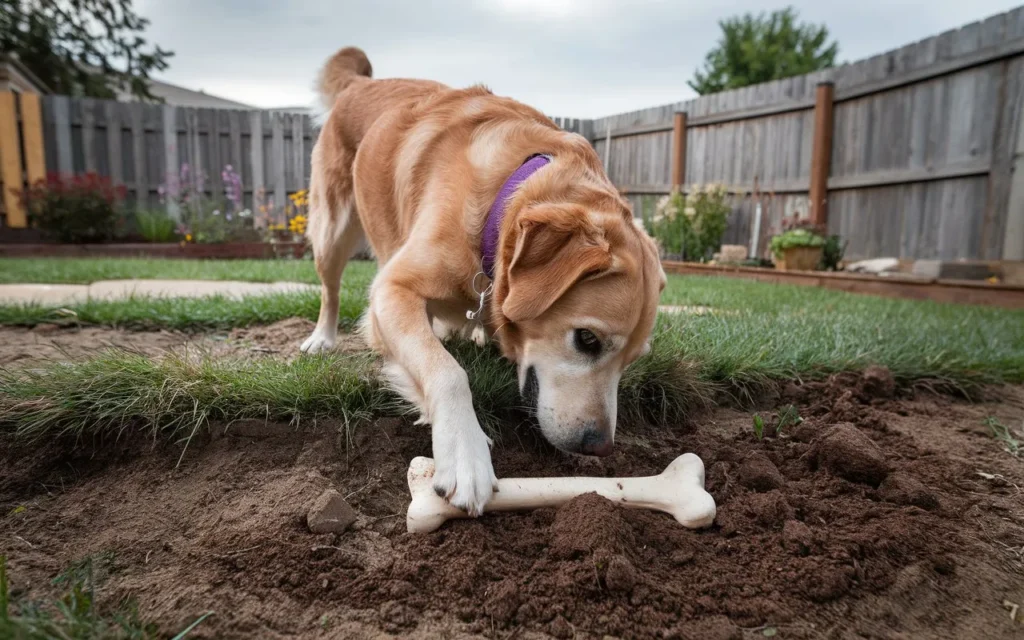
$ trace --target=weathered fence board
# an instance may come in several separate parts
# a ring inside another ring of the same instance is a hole
[[[848,258],[891,256],[907,258],[1010,258],[1006,247],[1024,245],[1006,237],[1007,229],[1018,230],[1016,205],[1024,196],[1012,197],[1015,153],[1024,107],[1024,7],[840,68],[594,120],[590,125],[592,144],[608,164],[610,178],[625,191],[637,214],[657,196],[670,192],[672,114],[680,110],[688,113],[684,185],[724,184],[733,195],[727,242],[749,244],[755,207],[752,199],[756,184],[762,201],[761,237],[755,240],[764,255],[770,235],[778,229],[783,215],[808,215],[816,86],[825,81],[834,83],[832,141],[827,184],[828,225],[848,240]]]
[[[557,126],[588,138],[639,216],[673,188],[673,122],[676,112],[686,112],[682,185],[723,184],[728,190],[732,212],[726,242],[748,245],[752,239],[760,255],[766,255],[768,242],[785,217],[809,215],[817,88],[824,81],[834,85],[830,152],[819,151],[828,161],[825,214],[830,228],[848,240],[848,258],[874,257],[1020,259],[1024,240],[1014,238],[1024,226],[1024,187],[1019,146],[1024,143],[1024,7],[901,48],[838,68],[594,120],[556,117]],[[317,134],[308,115],[282,112],[197,109],[152,105],[110,103],[55,96],[43,98],[44,145],[48,170],[66,172],[96,170],[127,186],[131,200],[159,207],[158,189],[188,164],[193,176],[204,173],[206,194],[223,193],[222,169],[228,164],[242,176],[244,204],[252,207],[261,190],[278,206],[309,183],[311,151]],[[759,238],[750,238],[758,202],[762,213]]]

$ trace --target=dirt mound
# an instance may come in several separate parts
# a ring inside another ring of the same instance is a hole
[[[430,535],[404,533],[405,469],[411,457],[430,453],[429,431],[400,420],[381,421],[357,430],[348,449],[332,428],[316,433],[223,436],[207,443],[193,442],[179,468],[180,448],[129,450],[98,465],[85,455],[51,465],[46,456],[31,457],[0,444],[0,467],[16,469],[14,481],[0,483],[0,514],[14,514],[0,520],[17,600],[54,593],[50,579],[75,558],[112,550],[119,559],[98,593],[109,602],[129,596],[171,636],[208,609],[217,611],[190,638],[400,637],[737,638],[774,627],[781,637],[1020,637],[1024,627],[1010,619],[1001,601],[1024,603],[1024,573],[1018,551],[1024,543],[1024,470],[986,435],[981,420],[985,415],[1020,416],[1015,404],[967,405],[944,397],[863,393],[859,375],[852,389],[837,379],[801,386],[803,425],[778,437],[756,438],[749,414],[721,409],[698,429],[665,427],[626,434],[614,456],[597,461],[562,456],[523,430],[493,452],[499,476],[553,475],[654,476],[683,451],[695,451],[706,463],[708,488],[718,503],[717,523],[703,531],[686,530],[664,513],[623,508],[595,494],[580,496],[560,508],[450,522]],[[304,521],[310,504],[327,488],[334,488],[359,514],[351,529],[341,534],[311,534]]]

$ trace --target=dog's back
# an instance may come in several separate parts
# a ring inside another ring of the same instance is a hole
[[[449,88],[442,84],[432,81],[405,79],[372,80],[372,67],[365,53],[357,47],[345,47],[332,56],[322,69],[317,83],[317,87],[324,113],[322,119],[325,133],[337,135],[346,148],[354,153],[365,134],[381,114],[393,108],[414,104]]]

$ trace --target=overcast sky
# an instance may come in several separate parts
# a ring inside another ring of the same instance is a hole
[[[498,94],[511,96],[555,116],[596,117],[684,100],[694,95],[686,83],[721,34],[716,21],[734,15],[786,6],[744,0],[177,0],[135,0],[139,13],[151,19],[150,40],[177,53],[160,79],[260,107],[306,106],[314,101],[313,80],[321,63],[340,46],[358,45],[368,52],[376,77],[421,77],[459,87],[482,82]],[[1021,0],[821,0],[793,2],[803,19],[826,24],[840,45],[840,61],[855,61],[1016,7]]]

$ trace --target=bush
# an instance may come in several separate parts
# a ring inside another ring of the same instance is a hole
[[[727,217],[731,210],[725,199],[727,194],[724,186],[712,185],[705,188],[693,188],[689,196],[677,192],[663,198],[658,202],[653,217],[646,210],[642,212],[647,230],[659,243],[664,254],[694,261],[705,261],[719,248],[727,226]]]
[[[124,186],[113,186],[109,179],[93,172],[84,175],[66,176],[51,174],[33,185],[21,195],[30,221],[47,238],[66,243],[106,242],[115,236],[120,222],[120,206],[125,194]]]
[[[842,241],[840,235],[830,235],[825,240],[821,264],[821,269],[828,271],[835,271],[839,269],[839,265],[845,255],[846,243]]]
[[[172,242],[176,239],[175,222],[164,210],[155,209],[136,212],[136,223],[139,234],[148,242],[161,243]]]

